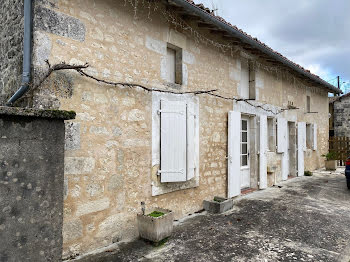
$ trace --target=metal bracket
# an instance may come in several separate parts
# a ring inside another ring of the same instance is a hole
[[[160,173],[178,173],[183,174],[184,172],[184,170],[182,169],[180,170],[158,170],[157,173],[158,176],[162,174]]]
[[[162,113],[172,113],[184,115],[184,112],[182,111],[171,111],[161,110],[157,110],[157,114],[160,115]]]

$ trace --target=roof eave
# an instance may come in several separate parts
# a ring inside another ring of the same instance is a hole
[[[341,90],[332,85],[318,77],[312,74],[307,72],[290,61],[274,52],[269,48],[261,44],[238,30],[227,24],[221,21],[200,8],[192,4],[185,0],[171,0],[171,1],[187,10],[196,14],[202,19],[207,22],[209,22],[220,28],[224,30],[233,36],[238,38],[242,40],[243,42],[248,44],[267,55],[279,62],[295,71],[309,79],[319,84],[324,87],[329,91],[336,94],[341,94],[342,92]]]

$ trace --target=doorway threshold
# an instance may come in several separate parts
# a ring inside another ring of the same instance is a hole
[[[257,189],[253,188],[244,188],[242,189],[241,190],[241,195],[245,195],[251,193],[255,191],[257,191]]]

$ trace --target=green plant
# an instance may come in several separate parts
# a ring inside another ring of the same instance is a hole
[[[165,215],[165,213],[158,211],[153,211],[152,213],[148,214],[148,216],[155,217],[159,217]]]
[[[305,171],[304,174],[304,176],[312,176],[313,175],[311,171]]]
[[[224,199],[216,197],[214,197],[213,201],[218,202],[220,203],[224,201]]]
[[[337,156],[336,152],[331,151],[326,154],[324,155],[321,155],[327,159],[325,160],[337,160]]]

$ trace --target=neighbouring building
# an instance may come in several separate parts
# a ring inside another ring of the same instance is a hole
[[[54,0],[34,1],[33,63],[34,85],[48,70],[47,60],[53,65],[61,62],[82,65],[87,62],[90,66],[83,71],[95,78],[118,83],[132,83],[169,92],[148,92],[139,87],[123,84],[109,85],[84,76],[73,70],[54,72],[38,89],[31,90],[14,105],[38,108],[51,108],[77,111],[76,120],[66,121],[64,212],[63,236],[65,257],[86,253],[119,241],[129,240],[137,237],[136,215],[140,210],[140,202],[144,201],[147,206],[159,206],[173,210],[178,218],[202,209],[202,201],[216,196],[236,197],[246,188],[262,189],[292,177],[304,175],[304,170],[314,170],[324,166],[322,155],[328,151],[328,92],[340,93],[341,91],[214,14],[202,5],[195,5],[191,0],[147,1],[124,0],[76,1]],[[10,27],[1,31],[1,104],[5,102],[20,86],[22,33],[20,26],[23,22],[21,1],[4,1],[1,8],[1,23]],[[203,94],[183,93],[196,91],[208,91]]]
[[[333,97],[329,98],[329,109],[330,115],[329,130],[330,136],[345,137],[350,137],[350,93],[347,93],[347,94],[340,96]]]

